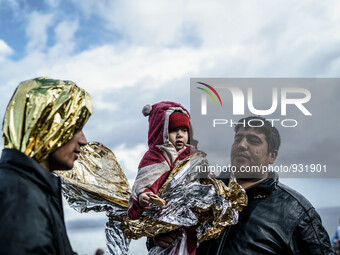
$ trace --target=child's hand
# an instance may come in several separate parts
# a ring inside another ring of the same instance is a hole
[[[141,206],[145,209],[152,209],[152,206],[150,206],[151,201],[149,195],[150,194],[155,194],[152,192],[144,192],[140,194],[138,198],[138,201],[140,205]]]

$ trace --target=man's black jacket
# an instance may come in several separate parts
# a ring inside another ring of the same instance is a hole
[[[17,150],[13,149],[4,149],[0,161],[0,254],[58,254],[63,255],[74,254],[67,236],[64,221],[63,214],[60,179],[44,169],[34,160]]]
[[[198,249],[197,254],[253,255],[276,255],[280,254],[284,255],[297,254],[315,255],[334,254],[333,250],[330,243],[329,236],[322,225],[320,217],[308,200],[300,194],[283,184],[279,183],[277,175],[272,174],[271,177],[248,188],[246,192],[249,200],[247,205],[239,215],[239,223],[230,227],[216,240],[212,240],[202,243]]]

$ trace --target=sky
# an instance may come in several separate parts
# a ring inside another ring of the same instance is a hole
[[[57,79],[72,80],[91,94],[93,99],[93,114],[84,129],[88,141],[100,141],[115,153],[131,184],[135,178],[138,164],[147,147],[147,137],[148,121],[140,112],[144,105],[166,100],[178,102],[190,110],[190,78],[300,78],[305,77],[316,78],[339,77],[340,69],[340,1],[290,0],[227,1],[223,0],[210,1],[198,0],[149,1],[145,0],[118,1],[62,0],[0,0],[0,118],[2,119],[8,102],[17,85],[24,80],[45,76]],[[283,181],[304,195],[317,207],[340,206],[340,200],[333,197],[340,192],[340,179],[284,179]],[[314,150],[329,151],[338,163],[339,144],[332,141],[331,137],[323,143],[324,132],[328,132],[329,127],[321,131],[320,146]],[[332,98],[334,115],[329,117],[339,124],[338,114],[339,104],[336,100],[339,94],[328,93],[325,87],[323,100],[317,102],[327,105],[328,98]],[[310,137],[317,137],[319,133],[305,133]]]

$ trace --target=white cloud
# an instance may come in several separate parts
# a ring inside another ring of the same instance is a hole
[[[13,49],[6,44],[6,42],[0,39],[0,61],[6,57],[11,55],[13,53]]]
[[[55,26],[54,32],[55,31],[56,44],[53,47],[49,49],[49,57],[52,58],[58,59],[59,58],[68,57],[72,54],[75,47],[74,35],[78,28],[78,21],[64,21]]]
[[[28,56],[26,60],[30,59],[32,61],[41,63],[37,69],[34,64],[31,68],[31,73],[38,73],[45,76],[58,77],[75,81],[83,87],[94,94],[98,93],[102,93],[109,89],[118,89],[135,86],[140,83],[147,88],[158,88],[163,86],[167,82],[185,77],[196,76],[202,68],[209,67],[213,67],[215,63],[210,58],[218,57],[221,52],[211,51],[197,50],[185,47],[172,49],[162,48],[157,49],[149,47],[136,47],[122,48],[111,45],[104,46],[92,49],[82,52],[78,55],[66,56],[52,52],[47,55],[41,54],[39,58],[32,59],[32,56]],[[20,61],[16,66],[17,69],[23,68]],[[53,52],[56,48],[52,48]],[[62,47],[58,49],[62,50]]]
[[[112,111],[116,111],[119,107],[117,103],[118,102],[114,102],[105,100],[102,99],[102,95],[98,94],[94,94],[94,96],[93,97],[93,93],[91,93],[93,101],[97,102],[96,103],[93,107],[95,107],[93,108],[100,111],[105,110]]]
[[[114,154],[116,155],[117,159],[123,170],[128,180],[130,187],[132,187],[138,170],[138,166],[144,154],[147,150],[147,146],[143,144],[137,144],[136,146],[129,148],[126,147],[125,144],[121,144],[113,150]]]
[[[133,147],[129,148],[127,148],[125,144],[122,144],[117,147],[113,149],[113,151],[116,156],[118,161],[121,165],[128,178],[131,178],[131,174],[132,175],[137,173],[139,163],[142,158],[144,154],[147,150],[147,146],[143,144],[138,144]]]
[[[122,32],[129,43],[133,44],[162,45],[170,46],[177,45],[181,42],[183,30],[186,27],[192,28],[197,37],[202,40],[204,46],[213,47],[227,47],[231,45],[248,42],[254,39],[258,39],[258,35],[265,33],[267,28],[271,28],[271,25],[279,25],[279,29],[285,29],[292,19],[295,21],[304,20],[317,20],[313,17],[310,19],[309,13],[315,10],[315,8],[303,15],[300,9],[305,9],[310,2],[295,3],[293,7],[285,1],[267,2],[269,1],[258,1],[249,3],[249,1],[228,2],[223,0],[211,2],[207,2],[203,0],[191,0],[183,2],[179,0],[171,1],[141,1],[135,0],[128,2],[124,1],[88,3],[84,1],[75,3],[88,14],[96,14],[107,21],[107,27],[113,30],[117,30]],[[332,8],[321,4],[317,5],[324,9]],[[185,32],[191,33],[190,29]],[[288,15],[291,19],[286,19]]]
[[[27,47],[27,52],[35,51],[39,51],[44,49],[48,38],[47,29],[52,23],[53,19],[53,15],[51,14],[42,14],[38,12],[35,11],[31,13],[30,14],[28,18],[28,25],[26,29],[26,35],[28,36],[29,40]]]
[[[107,28],[114,32],[119,31],[122,35],[123,40],[122,45],[129,49],[138,47],[151,48],[158,52],[166,49],[173,53],[175,49],[182,48],[188,54],[190,46],[195,48],[199,59],[195,58],[193,61],[200,64],[209,62],[213,64],[214,70],[212,68],[207,72],[205,66],[197,70],[201,77],[207,74],[223,77],[231,75],[235,77],[282,77],[331,75],[328,69],[318,69],[306,61],[314,62],[326,54],[330,46],[339,44],[340,36],[336,31],[340,22],[340,18],[336,13],[340,11],[340,3],[329,5],[319,1],[301,1],[297,3],[293,1],[278,1],[272,2],[263,0],[254,2],[244,1],[232,2],[222,1],[207,2],[202,0],[194,1],[154,1],[142,2],[136,0],[128,3],[124,1],[87,3],[76,1],[77,6],[88,14],[95,14],[105,20]],[[189,54],[178,57],[183,61],[183,65],[192,64],[187,59],[193,56]],[[215,52],[208,57],[200,52]],[[337,62],[337,55],[333,54],[333,62]],[[197,75],[195,73],[187,72],[189,76]],[[167,69],[172,70],[173,66]],[[178,69],[174,73],[178,74]]]
[[[179,38],[180,40],[180,31],[187,17],[185,15],[187,4],[179,4],[183,1],[135,1],[128,3],[122,0],[119,4],[119,8],[115,8],[114,4],[112,7],[113,14],[111,16],[106,9],[101,6],[100,10],[107,19],[112,22],[113,28],[123,31],[128,39],[134,44],[161,45],[167,45],[176,43]]]
[[[335,24],[340,21],[336,18],[328,17],[327,13],[335,10],[322,4],[318,4],[321,8],[321,14],[315,13],[315,9],[308,8],[306,12],[299,14],[306,4],[299,4],[292,8],[285,4],[276,4],[260,1],[264,4],[263,8],[242,1],[238,4],[222,1],[207,3],[203,1],[188,1],[184,3],[180,1],[143,3],[136,1],[129,5],[123,1],[113,2],[98,2],[76,1],[80,9],[89,14],[96,13],[106,20],[108,27],[119,28],[125,36],[119,44],[106,44],[83,51],[76,55],[72,54],[75,46],[74,35],[80,25],[78,21],[69,20],[58,24],[55,29],[56,44],[38,59],[29,51],[25,60],[35,62],[29,68],[30,74],[45,75],[53,77],[73,80],[94,94],[99,94],[109,89],[118,89],[136,86],[159,88],[170,82],[183,78],[208,76],[223,77],[230,75],[238,77],[251,76],[294,76],[301,75],[301,70],[306,69],[307,76],[311,68],[305,60],[324,53],[322,46],[340,40]],[[40,14],[35,12],[30,15],[30,22],[27,29],[32,37],[27,47],[42,51],[47,39],[46,29],[52,24],[53,14]],[[188,34],[193,30],[194,35],[201,43],[199,47],[186,46],[181,42],[186,26]],[[16,70],[27,69],[27,65],[23,66],[21,61],[15,65]],[[331,70],[338,71],[336,56],[332,68],[327,70],[327,75]],[[102,109],[110,108],[103,103]],[[290,19],[285,18],[289,14]],[[310,59],[314,63],[316,59]]]

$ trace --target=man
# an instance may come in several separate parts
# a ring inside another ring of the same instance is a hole
[[[256,255],[275,254],[306,254],[311,255],[334,254],[328,235],[321,223],[321,219],[311,204],[300,194],[279,182],[277,174],[264,171],[246,173],[244,170],[256,166],[260,170],[265,170],[269,164],[273,164],[278,154],[280,143],[280,135],[276,128],[272,126],[270,122],[260,117],[250,117],[240,120],[235,129],[235,138],[231,150],[231,165],[236,168],[237,181],[246,191],[248,198],[248,206],[240,213],[238,223],[227,228],[217,240],[211,240],[201,244],[196,254],[219,254],[237,255],[246,254]],[[161,235],[154,238],[154,242],[162,247],[166,247],[175,238],[176,232],[169,235]]]
[[[91,114],[92,108],[91,98],[85,91],[77,87],[75,83],[68,81],[55,80],[46,78],[38,78],[20,83],[7,107],[2,127],[4,145],[4,149],[1,156],[0,165],[0,254],[74,254],[67,236],[63,215],[60,179],[51,172],[55,170],[68,170],[72,168],[82,145],[88,144],[82,130],[82,129]]]

